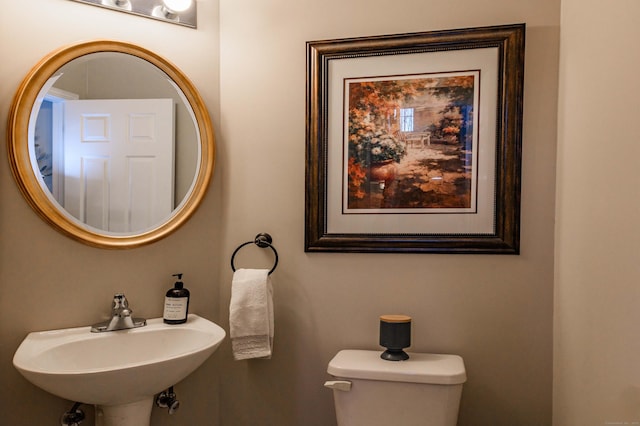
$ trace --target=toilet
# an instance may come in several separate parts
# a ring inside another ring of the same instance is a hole
[[[381,359],[379,351],[359,350],[342,350],[330,361],[327,371],[333,378],[324,384],[333,391],[338,426],[386,426],[391,425],[414,426],[455,426],[457,422],[460,398],[463,384],[466,380],[466,373],[462,357],[455,355],[409,353],[409,359],[405,361],[389,361]]]

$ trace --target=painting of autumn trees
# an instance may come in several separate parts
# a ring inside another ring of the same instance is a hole
[[[412,212],[431,213],[473,210],[474,199],[474,135],[477,130],[477,90],[479,72],[472,71],[429,75],[345,80],[345,107],[348,117],[345,124],[345,213]]]

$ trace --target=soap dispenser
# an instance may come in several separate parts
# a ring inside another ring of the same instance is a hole
[[[168,324],[178,324],[185,323],[187,320],[190,293],[184,286],[183,282],[181,281],[183,273],[173,274],[173,276],[178,278],[173,288],[167,291],[165,299],[163,318],[164,322]]]

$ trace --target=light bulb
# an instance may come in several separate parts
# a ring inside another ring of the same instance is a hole
[[[174,12],[182,12],[190,8],[193,0],[162,0],[166,8]]]

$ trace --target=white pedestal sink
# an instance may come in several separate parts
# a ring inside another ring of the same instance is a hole
[[[66,399],[96,406],[96,426],[149,426],[154,395],[181,381],[201,365],[217,348],[225,337],[225,331],[214,323],[191,313],[186,323],[177,325],[164,324],[162,318],[147,320],[147,326],[132,329],[98,333],[90,333],[90,326],[30,333],[17,349],[13,361],[15,368],[31,383],[53,394]]]

